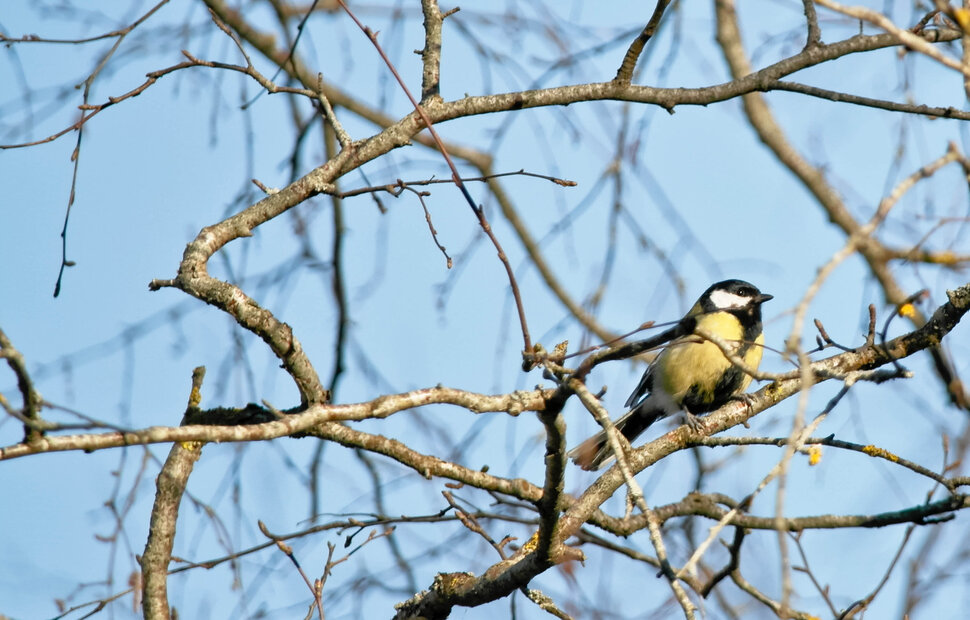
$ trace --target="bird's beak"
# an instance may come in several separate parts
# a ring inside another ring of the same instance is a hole
[[[769,294],[762,294],[754,299],[754,303],[759,305],[772,299],[773,299],[773,296]]]

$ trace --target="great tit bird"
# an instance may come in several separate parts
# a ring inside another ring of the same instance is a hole
[[[694,334],[698,328],[736,346],[735,353],[753,370],[759,366],[763,351],[761,304],[773,298],[747,282],[733,279],[715,283],[707,289],[672,332],[676,336],[651,363],[625,404],[630,410],[613,424],[631,442],[657,420],[683,411],[689,425],[695,427],[699,424],[696,415],[713,411],[743,394],[752,378],[728,359],[717,345]],[[567,454],[575,463],[586,470],[600,469],[613,456],[604,430],[588,439]]]

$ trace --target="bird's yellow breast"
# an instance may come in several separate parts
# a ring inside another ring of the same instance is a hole
[[[751,381],[751,377],[734,367],[718,346],[697,336],[688,336],[669,345],[657,360],[658,377],[661,388],[679,405],[683,405],[685,397],[690,393],[689,400],[712,404],[744,391]],[[704,315],[697,319],[697,327],[717,336],[735,346],[748,366],[755,369],[759,366],[762,356],[763,335],[759,334],[754,343],[744,342],[743,327],[737,317],[727,312],[718,312]],[[726,373],[734,379],[725,384]]]

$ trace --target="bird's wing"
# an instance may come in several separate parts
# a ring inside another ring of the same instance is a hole
[[[654,369],[656,365],[656,358],[648,367],[645,371],[636,387],[630,395],[624,405],[625,407],[629,408],[633,406],[649,394],[652,390]]]
[[[693,333],[696,325],[696,317],[689,315],[682,319],[673,327],[652,338],[645,340],[640,343],[648,346],[647,350],[659,347],[665,343],[667,343],[646,369],[638,384],[627,400],[624,406],[629,408],[641,401],[653,390],[653,377],[657,364],[667,347],[683,342]]]

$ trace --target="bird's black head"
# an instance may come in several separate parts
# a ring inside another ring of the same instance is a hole
[[[715,283],[704,292],[698,302],[704,312],[710,312],[727,311],[752,316],[760,321],[760,305],[774,297],[760,292],[759,288],[745,281],[732,279]]]

